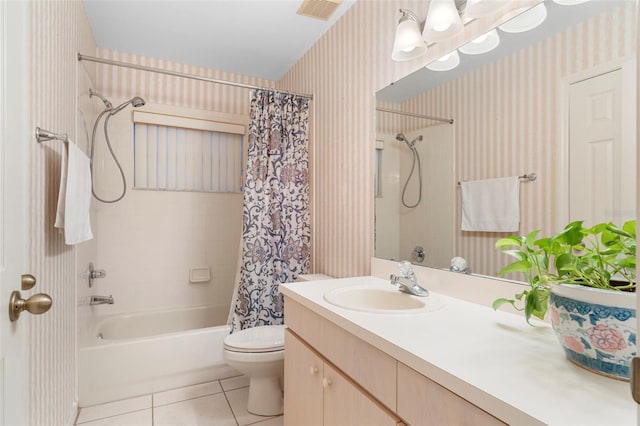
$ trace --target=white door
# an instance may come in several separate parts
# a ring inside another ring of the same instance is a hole
[[[27,66],[28,40],[27,2],[0,0],[0,380],[0,397],[0,425],[26,425],[28,421],[28,368],[27,333],[29,325],[29,314],[24,312],[16,322],[9,321],[8,313],[9,297],[12,291],[20,289],[21,275],[25,273],[26,257],[26,199],[25,195],[27,166],[26,143],[35,143],[27,128],[28,100],[27,82],[28,70]]]
[[[586,225],[609,221],[620,225],[625,221],[635,218],[635,127],[626,122],[629,110],[635,110],[635,102],[630,102],[622,90],[625,72],[622,68],[571,84],[569,94],[569,220],[584,220]],[[625,85],[625,90],[631,89]]]

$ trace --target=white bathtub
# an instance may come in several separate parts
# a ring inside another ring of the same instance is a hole
[[[223,362],[223,339],[229,332],[229,328],[225,323],[230,307],[226,305],[136,313],[98,318],[92,329],[93,336],[80,343],[78,366],[79,404],[82,407],[233,376],[239,374]]]

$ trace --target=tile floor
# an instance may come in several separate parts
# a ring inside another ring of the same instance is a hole
[[[250,414],[246,408],[249,381],[245,375],[230,378],[113,402],[89,407],[81,408],[76,425],[87,426],[167,426],[171,425],[194,426],[243,426],[247,425],[268,426],[283,426],[283,416],[266,417]]]

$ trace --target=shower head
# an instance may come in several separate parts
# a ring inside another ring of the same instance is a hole
[[[121,111],[123,109],[130,104],[134,107],[140,107],[144,105],[145,105],[145,101],[140,97],[136,96],[114,108],[110,111],[110,115],[114,115]]]
[[[422,141],[424,136],[420,135],[418,136],[410,142],[409,141],[403,133],[398,133],[396,136],[396,140],[400,142],[405,142],[409,148],[413,148],[413,147],[417,141]]]
[[[95,96],[102,100],[104,104],[107,109],[111,109],[114,107],[113,106],[110,101],[109,101],[104,97],[98,93],[93,91],[92,89],[89,89],[89,96],[90,98],[94,96]]]
[[[146,102],[140,97],[136,96],[137,97],[132,98],[131,102],[133,107],[135,108],[139,107],[144,106]]]

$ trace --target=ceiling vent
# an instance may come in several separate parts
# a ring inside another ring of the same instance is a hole
[[[297,14],[321,20],[327,21],[340,5],[343,0],[304,0],[297,12]]]

